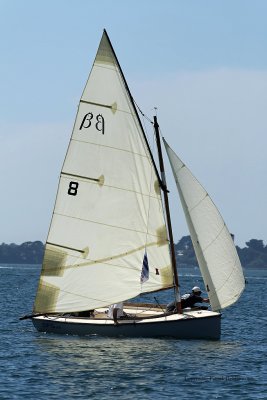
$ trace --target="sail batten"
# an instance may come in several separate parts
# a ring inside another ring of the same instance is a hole
[[[245,283],[242,268],[234,243],[226,225],[215,205],[206,191],[189,170],[169,146],[165,140],[164,142],[175,180],[194,248],[201,272],[210,301],[213,310],[216,311],[227,307],[237,301],[244,289]]]
[[[86,252],[84,250],[76,249],[69,247],[61,245],[54,243],[47,242],[47,244],[57,247],[66,249],[75,251],[83,254],[84,253]]]
[[[34,313],[85,311],[126,300],[145,292],[150,292],[171,287],[173,283],[169,250],[169,244],[159,187],[160,183],[148,145],[127,84],[107,35],[104,31],[93,66],[81,98],[70,142],[61,173],[56,201],[46,245],[40,281],[34,308]],[[140,283],[140,276],[145,251],[147,255],[150,273],[149,278],[144,284]],[[77,248],[83,251],[78,258]]]

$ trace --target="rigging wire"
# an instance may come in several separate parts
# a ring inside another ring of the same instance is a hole
[[[153,121],[144,113],[138,105],[136,101],[133,99],[133,101],[136,107],[140,113],[143,117],[143,118],[147,119],[153,126]],[[157,109],[156,107],[155,109]]]

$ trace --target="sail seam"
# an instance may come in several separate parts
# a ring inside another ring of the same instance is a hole
[[[204,252],[217,240],[223,231],[226,226],[225,222],[224,222],[222,227],[219,232],[216,236],[205,248],[204,250],[203,248],[203,252]]]
[[[103,264],[109,267],[113,267],[122,269],[126,269],[139,272],[140,271],[136,267],[132,267],[125,264],[123,265],[119,265],[113,262],[110,262],[116,259],[121,258],[121,256],[125,256],[130,255],[145,248],[145,246],[141,246],[131,251],[131,250],[122,254],[111,256],[113,257],[108,257],[101,259],[94,260],[90,259],[78,264],[65,265],[63,269],[65,270],[70,269],[76,269],[85,267],[89,267],[92,265],[99,264]],[[84,260],[84,259],[80,257],[75,255],[71,255],[71,257],[76,259],[77,260]],[[152,247],[158,243],[156,242],[152,242],[147,245],[147,247]],[[56,253],[56,250],[50,249],[49,248],[49,252]],[[53,271],[53,268],[49,268],[49,272]],[[44,277],[47,276],[45,273],[41,275]],[[54,270],[56,271],[56,267]]]
[[[154,199],[158,201],[158,197],[148,194],[141,192],[136,191],[127,189],[128,188],[123,188],[105,184],[104,186],[107,188],[112,188],[116,190],[120,190],[125,191],[130,193],[134,193],[144,197],[150,198]],[[96,184],[98,184],[99,180],[91,178],[88,178],[80,176],[80,180],[81,179],[84,179],[88,181],[87,183]],[[77,175],[64,173],[63,172],[61,176],[62,179],[68,179],[67,176],[62,176],[62,175],[75,176],[77,179],[79,176]]]
[[[80,298],[88,299],[103,303],[103,307],[109,304],[111,304],[107,302],[109,301],[107,300],[102,300],[98,298],[90,297],[89,297],[85,295],[79,294],[75,292],[68,291],[61,288],[61,292],[66,294],[70,294]],[[45,285],[46,285],[46,282],[42,283]],[[55,310],[50,311],[53,312]],[[49,311],[45,311],[48,312],[50,312]],[[77,311],[79,311],[78,309]]]
[[[61,290],[62,293],[70,294],[76,296],[80,298],[83,298],[93,300],[95,301],[104,303],[103,306],[103,307],[107,305],[111,304],[113,299],[109,300],[102,300],[98,298],[91,297],[74,292],[69,291],[62,289]],[[126,295],[127,294],[120,296],[124,298],[124,300],[128,300],[129,296],[128,292],[126,297]],[[152,291],[158,291],[158,289],[156,289]],[[167,288],[165,289],[172,287],[171,285],[170,287],[165,287]],[[44,282],[44,286],[46,283],[47,282]],[[165,288],[162,288],[163,291]],[[97,308],[101,308],[101,305],[100,307]],[[146,292],[149,293],[151,292]]]
[[[136,156],[140,156],[140,157],[148,159],[148,161],[152,162],[147,154],[142,154],[135,152],[134,152],[130,150],[119,148],[111,146],[103,145],[104,144],[95,143],[78,139],[76,138],[72,138],[71,141],[74,141],[80,143],[86,143],[86,144],[100,147],[110,149],[115,150],[132,154]]]
[[[187,207],[190,214],[195,208],[196,208],[204,201],[206,197],[210,197],[209,196],[207,192],[204,193],[206,193],[204,197],[203,198],[199,200],[200,201],[191,208],[190,209]]]
[[[111,70],[117,72],[116,64],[114,62],[114,65],[113,63],[111,67],[104,65],[106,66],[102,65],[97,64],[99,63],[94,63],[94,65],[92,66],[99,68]]]
[[[64,214],[58,213],[59,212],[54,212],[54,214],[60,216],[68,218],[76,219],[77,220],[89,222],[95,224],[106,226],[112,228],[120,229],[133,232],[144,234],[146,234],[146,232],[132,229],[127,228],[114,225],[111,225],[95,221],[83,218],[80,218]],[[154,234],[150,233],[148,233],[150,236],[158,238],[160,240],[168,242],[168,241],[165,237],[163,238],[162,236],[162,238]]]
[[[238,271],[238,264],[240,263],[239,258],[237,253],[235,256],[235,260],[233,264],[233,267],[230,274],[227,276],[227,280],[226,278],[223,283],[216,291],[218,292],[222,290],[233,274],[237,271]],[[229,301],[237,297],[237,295],[233,296],[232,295],[231,299],[228,299],[228,304],[229,302]],[[222,304],[221,304],[221,308],[227,308]],[[239,298],[242,292],[239,295],[238,293],[238,298]],[[230,306],[232,304],[231,302]]]

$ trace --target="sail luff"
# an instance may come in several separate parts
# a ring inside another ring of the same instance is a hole
[[[169,146],[165,140],[164,142],[180,197],[196,254],[204,282],[209,296],[212,309],[216,311],[227,307],[236,302],[244,290],[245,284],[242,268],[231,236],[219,212],[206,191],[189,170]]]

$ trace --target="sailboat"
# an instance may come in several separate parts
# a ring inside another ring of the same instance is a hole
[[[157,116],[153,119],[159,157],[160,173],[154,159],[134,101],[108,35],[104,30],[89,77],[81,97],[71,138],[61,172],[56,200],[46,244],[40,279],[32,314],[29,316],[38,331],[64,334],[139,337],[172,337],[182,339],[219,339],[221,332],[221,310],[237,301],[244,288],[244,279],[241,266],[232,238],[221,216],[207,193],[165,141],[164,144],[176,183],[205,285],[212,309],[189,309],[181,310],[180,293],[173,240],[167,186]],[[175,312],[167,312],[165,305],[130,301],[142,294],[156,292],[167,289],[173,294],[176,304]],[[109,306],[123,301],[125,316],[116,323],[107,314]]]

